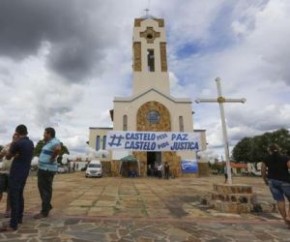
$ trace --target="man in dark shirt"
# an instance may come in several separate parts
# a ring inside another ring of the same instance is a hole
[[[290,161],[288,157],[280,154],[280,150],[279,145],[273,144],[268,147],[269,156],[265,160],[262,165],[262,176],[264,180],[266,185],[269,185],[270,190],[274,199],[277,203],[278,209],[283,219],[288,226],[290,226],[290,206],[289,204],[288,216],[286,209],[285,196],[290,203],[290,175],[288,169],[290,169]]]
[[[21,224],[22,222],[24,207],[24,200],[23,193],[27,178],[29,174],[34,147],[33,143],[27,136],[28,132],[26,126],[21,124],[16,127],[15,132],[20,138],[15,142],[13,142],[7,155],[6,156],[7,159],[13,158],[9,179],[9,192],[11,203],[11,217],[9,226],[6,226],[0,229],[0,232],[5,232],[14,231],[18,229],[18,224]]]

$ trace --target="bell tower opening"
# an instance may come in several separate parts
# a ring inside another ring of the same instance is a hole
[[[152,49],[148,49],[147,54],[147,67],[149,72],[154,72],[155,70],[155,63],[154,50]]]

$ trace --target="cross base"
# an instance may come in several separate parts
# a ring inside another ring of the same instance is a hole
[[[228,213],[233,213],[237,214],[244,213],[250,213],[256,200],[256,195],[253,193],[252,186],[239,184],[232,185],[226,184],[213,184],[213,191],[211,194],[210,204],[217,210],[221,212]]]

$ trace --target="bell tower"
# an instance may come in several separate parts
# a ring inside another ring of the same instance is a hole
[[[164,24],[164,20],[149,17],[147,18],[143,18],[135,19],[134,25],[133,36],[133,95],[137,95],[142,93],[150,89],[154,89],[169,96],[170,92],[169,77],[167,67],[166,40],[166,36]]]

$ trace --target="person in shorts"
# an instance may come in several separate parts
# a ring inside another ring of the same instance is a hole
[[[273,198],[277,203],[278,209],[282,217],[286,224],[290,227],[290,204],[287,211],[286,207],[285,198],[290,202],[290,175],[288,169],[290,169],[290,161],[288,157],[280,153],[280,148],[277,144],[273,144],[268,147],[268,151],[269,155],[265,159],[262,164],[262,176],[264,180],[266,185],[268,185]]]

